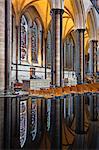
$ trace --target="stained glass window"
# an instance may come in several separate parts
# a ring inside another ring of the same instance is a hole
[[[51,66],[51,35],[50,31],[48,31],[47,40],[47,66]]]
[[[38,27],[35,21],[34,20],[32,29],[31,34],[32,34],[31,38],[32,44],[32,62],[34,63],[38,63]]]
[[[26,19],[24,15],[22,15],[21,20],[21,60],[27,61],[28,53],[28,24]]]

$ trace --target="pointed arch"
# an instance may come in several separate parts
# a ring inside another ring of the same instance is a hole
[[[74,23],[76,28],[85,28],[85,11],[84,7],[83,0],[72,0],[70,1],[73,8],[74,14]]]
[[[87,24],[88,31],[90,40],[92,39],[96,40],[97,38],[97,22],[96,18],[95,9],[92,7],[90,7],[87,12],[86,24]]]

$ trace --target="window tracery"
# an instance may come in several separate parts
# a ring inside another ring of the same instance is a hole
[[[22,15],[21,20],[21,36],[20,34],[21,38],[21,43],[20,41],[21,45],[21,60],[23,61],[27,61],[28,55],[28,23],[24,15]]]
[[[32,49],[32,62],[34,63],[38,63],[38,43],[39,45],[38,40],[38,27],[35,21],[34,20],[31,33],[32,37],[31,35]]]

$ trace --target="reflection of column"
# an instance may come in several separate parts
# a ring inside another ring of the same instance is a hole
[[[96,121],[97,119],[97,96],[95,95],[91,95],[89,96],[90,100],[90,118],[92,121]]]
[[[53,99],[51,103],[51,111],[52,109],[51,114],[51,149],[61,149],[62,147],[62,100],[59,98],[55,98],[57,99]]]
[[[66,101],[67,101],[65,96],[64,99],[64,119],[66,119]]]
[[[76,119],[76,133],[80,134],[84,133],[84,99],[83,95],[76,95],[76,107],[75,111]]]
[[[95,40],[91,40],[90,42],[90,46],[89,59],[90,57],[89,62],[89,67],[90,75],[93,76],[95,75],[96,77],[97,69],[97,42],[99,42]]]
[[[85,72],[84,65],[85,60],[84,51],[84,31],[86,30],[82,29],[78,29],[76,33],[78,34],[76,34],[77,36],[77,40],[76,45],[77,43],[76,56],[76,71],[77,79],[77,83],[80,84],[84,82],[84,76]],[[76,133],[84,133],[84,97],[83,95],[79,95],[79,93],[76,97]]]
[[[51,10],[52,14],[52,60],[53,58],[52,63],[52,68],[51,66],[52,75],[52,84],[55,84],[57,86],[61,86],[62,84],[62,78],[63,72],[62,74],[63,69],[62,60],[63,62],[62,55],[63,57],[62,50],[62,16],[63,10],[61,9],[53,9]]]
[[[70,114],[71,105],[70,100],[70,96],[68,96],[68,114],[70,118],[71,112]]]

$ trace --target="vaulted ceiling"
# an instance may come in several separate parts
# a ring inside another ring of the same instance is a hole
[[[64,0],[64,5],[63,22],[63,31],[62,36],[63,34],[63,41],[69,33],[75,29],[79,27],[83,27],[86,28],[85,37],[85,47],[86,53],[88,50],[88,43],[90,36],[91,32],[92,34],[95,32],[92,33],[91,30],[92,29],[91,22],[88,15],[88,18],[87,16],[86,26],[82,25],[85,24],[85,14],[83,4],[83,0]],[[16,24],[19,24],[21,15],[30,8],[29,12],[30,12],[32,17],[34,14],[34,10],[30,9],[33,7],[37,12],[41,20],[43,28],[44,28],[45,37],[47,36],[47,32],[49,28],[51,20],[51,16],[50,12],[51,8],[51,0],[12,0],[12,3],[15,16],[16,22]],[[95,22],[93,21],[92,21],[93,23]],[[81,22],[81,26],[80,24]]]
[[[50,9],[51,11],[50,0],[12,0],[12,5],[13,3],[14,12],[16,17],[16,21],[18,24],[21,14],[22,16],[23,11],[31,6],[35,7],[35,8],[39,14],[39,15],[41,18],[43,24],[44,30],[47,33],[48,28],[51,20]],[[65,0],[64,3],[64,7],[63,22],[63,38],[65,38],[68,33],[74,29],[74,14],[72,4],[73,3],[69,0]]]

